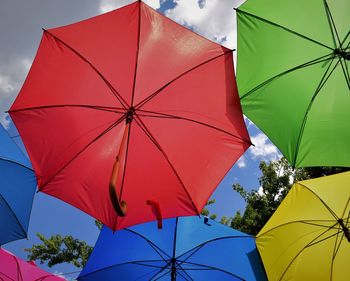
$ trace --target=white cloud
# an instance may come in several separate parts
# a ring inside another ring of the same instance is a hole
[[[240,0],[209,0],[211,1],[203,0],[173,0],[176,4],[175,8],[166,11],[166,15],[181,24],[192,28],[196,32],[212,40],[214,40],[222,44],[231,49],[236,48],[236,21],[234,8],[239,6],[244,1]]]
[[[237,162],[238,163],[236,163],[239,168],[245,168],[247,165],[247,160],[245,156],[243,155],[242,155]]]
[[[102,14],[103,13],[104,13],[121,7],[132,3],[136,1],[134,0],[101,0],[100,3],[99,8]],[[143,2],[144,2],[155,9],[159,9],[161,3],[159,2],[165,2],[162,0],[143,0]]]
[[[278,159],[282,156],[276,146],[271,143],[267,137],[267,136],[262,133],[259,133],[258,135],[251,137],[251,141],[256,146],[251,146],[249,150],[251,155],[253,159],[259,159],[267,161],[276,160]]]
[[[15,88],[15,86],[13,82],[9,76],[4,76],[0,75],[0,93],[2,93],[2,95],[6,95],[12,92]]]
[[[18,93],[31,66],[31,60],[25,59],[17,59],[13,60],[8,63],[6,62],[0,66],[0,114],[1,122],[7,123],[5,116],[3,113],[4,111],[8,110],[11,104],[14,100]]]

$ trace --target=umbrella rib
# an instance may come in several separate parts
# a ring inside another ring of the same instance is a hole
[[[65,104],[63,105],[55,105],[39,106],[26,108],[10,110],[9,109],[8,113],[12,113],[24,111],[36,110],[43,109],[52,108],[71,107],[85,108],[98,110],[102,111],[120,113],[124,113],[126,109],[122,108],[113,107],[101,106],[97,106],[78,104]]]
[[[345,215],[346,210],[350,202],[350,197],[349,197],[344,209],[343,214],[341,215],[342,219]],[[349,220],[350,210],[349,211],[349,212],[347,220]]]
[[[11,212],[18,223],[23,233],[25,238],[27,238],[27,234],[18,218],[17,217],[15,213],[7,201],[3,196],[4,195],[0,194],[0,197],[5,203]],[[21,239],[22,238],[19,238],[15,240]],[[1,247],[1,243],[0,245]]]
[[[283,272],[280,278],[279,277],[279,281],[281,281],[288,270],[292,264],[296,259],[305,249],[309,247],[310,243],[311,244],[320,237],[326,233],[333,228],[330,228],[326,230],[313,239],[299,251],[289,263]],[[334,227],[337,223],[333,225]],[[332,234],[331,238],[333,236]],[[330,238],[329,236],[328,238]]]
[[[4,161],[18,165],[24,168],[28,169],[28,170],[33,172],[34,170],[31,168],[25,165],[14,160],[9,159],[1,157],[0,160],[0,161]]]
[[[300,69],[318,64],[329,60],[333,58],[333,53],[331,53],[312,60],[282,72],[270,78],[259,84],[240,97],[241,100],[252,94],[259,89],[272,81],[283,76],[292,72]]]
[[[321,201],[321,202],[325,207],[331,214],[335,219],[337,221],[339,218],[336,214],[322,199],[323,198],[321,198],[312,190],[300,182],[298,183],[309,191]]]
[[[334,42],[336,39],[338,42],[340,47],[341,44],[338,32],[332,15],[328,4],[326,0],[324,0],[324,4],[327,16],[330,26],[330,27],[333,37]],[[336,38],[334,38],[334,33],[335,31]]]
[[[128,231],[144,239],[157,253],[165,262],[167,261],[159,252],[163,253],[164,255],[170,259],[171,257],[165,252],[151,241],[147,238],[141,234],[135,231],[130,229],[131,228],[125,228],[124,230]]]
[[[186,272],[187,271],[181,268],[181,271],[176,271],[177,273],[178,274],[184,279],[187,281],[189,280],[190,281],[194,281],[194,279]],[[182,270],[184,274],[185,272],[185,277],[181,272]]]
[[[333,255],[331,263],[331,272],[330,276],[332,281],[333,277],[333,273],[334,261],[340,247],[342,242],[345,235],[343,233],[340,239],[340,241],[337,247],[338,235],[337,236],[336,241],[334,246]]]
[[[147,97],[141,101],[136,105],[135,104],[135,109],[138,109],[145,105],[147,103],[160,93],[166,88],[174,82],[187,74],[195,69],[196,69],[216,59],[226,55],[227,54],[233,52],[233,50],[229,50],[227,51],[226,51],[221,54],[207,60],[193,67],[179,75],[167,83],[152,94]]]
[[[52,176],[43,184],[37,189],[40,191],[48,184],[59,174],[71,163],[82,153],[91,145],[102,137],[123,121],[126,117],[124,114],[123,116],[119,118],[116,122],[114,122],[109,126],[101,133],[91,141],[85,146],[77,153],[76,153],[74,157],[65,164]]]
[[[266,19],[253,14],[239,9],[235,9],[237,12],[245,14],[245,15],[253,17],[259,20],[274,26],[284,29],[284,30],[297,36],[310,41],[324,47],[333,51],[333,48],[330,47],[326,45],[311,38],[301,34],[288,28],[278,24]]]
[[[177,259],[176,258],[175,262],[177,266],[177,268],[178,268],[183,271],[190,280],[193,281],[192,277],[188,274],[186,270],[182,267],[180,263],[179,264]],[[180,273],[179,274],[180,275],[185,279],[187,280],[180,272],[180,270],[179,272],[176,268],[176,273]]]
[[[304,130],[306,123],[309,111],[310,111],[314,101],[320,92],[323,87],[326,83],[336,68],[341,60],[340,58],[329,73],[328,74],[329,69],[330,69],[335,57],[333,57],[326,70],[317,87],[310,101],[304,116],[303,119],[299,133],[298,139],[297,140],[295,152],[292,166],[295,167],[299,150],[301,141],[304,133]]]
[[[159,275],[158,277],[157,276],[157,274],[158,275],[162,272],[171,264],[171,261],[170,261],[163,267],[162,267],[160,271],[159,271],[148,280],[153,281],[151,280],[155,281],[161,278],[170,272],[170,271],[171,270],[167,271],[159,277]],[[157,278],[158,279],[153,279],[155,278],[156,278],[156,276]]]
[[[202,248],[203,248],[205,244],[200,244],[202,245],[197,245],[196,247],[192,248],[188,251],[187,251],[181,255],[177,257],[177,259],[181,258],[181,257],[190,252],[193,251],[190,255],[183,260],[178,263],[179,267],[180,266],[184,263],[189,259]]]
[[[334,222],[334,220],[302,220],[298,221],[293,221],[284,223],[276,226],[262,233],[257,235],[257,237],[260,237],[278,228],[283,227],[290,224],[297,223],[306,223],[310,221],[318,221],[323,222],[321,221],[328,222]],[[324,225],[310,224],[311,225],[319,226],[322,227],[331,228],[334,226],[328,226],[328,227]],[[337,221],[337,218],[336,219]]]
[[[343,62],[340,58],[340,62],[345,78],[345,79],[347,83],[349,90],[350,88],[350,75],[348,69],[348,67],[346,65],[344,67]],[[348,63],[344,61],[345,64]]]
[[[134,73],[133,86],[131,103],[131,107],[133,107],[134,98],[135,92],[136,82],[138,66],[139,51],[140,45],[141,26],[141,1],[138,1],[138,32],[136,56]]]
[[[162,113],[144,110],[141,110],[140,108],[139,112],[143,112],[147,114],[139,114],[137,115],[141,117],[160,118],[165,118],[182,120],[191,122],[208,127],[215,130],[222,132],[235,138],[247,143],[247,144],[252,145],[251,141],[250,140],[246,140],[241,137],[235,135],[222,129],[203,122],[198,121],[193,119],[179,116]],[[151,114],[156,114],[154,115],[147,115],[148,113]]]
[[[247,281],[245,279],[239,276],[224,270],[219,268],[207,265],[200,264],[191,262],[186,262],[187,264],[194,265],[198,266],[207,267],[208,269],[215,270],[222,272],[235,277],[243,281]],[[192,269],[188,269],[186,270],[190,270]]]
[[[342,48],[343,45],[346,41],[350,34],[350,32],[349,30],[343,41],[342,42],[340,47]],[[349,48],[350,42],[349,40],[347,47],[346,48],[346,49]]]
[[[177,257],[178,258],[182,257],[186,254],[192,251],[192,250],[196,250],[196,252],[200,249],[197,249],[195,248],[199,247],[201,247],[200,248],[209,243],[214,242],[220,240],[226,239],[239,238],[247,238],[251,239],[254,237],[252,236],[246,235],[248,236],[228,236],[216,238],[209,240],[200,244],[195,247],[194,247]],[[189,257],[184,260],[185,262]],[[192,253],[191,256],[193,255]]]
[[[161,260],[141,260],[139,261],[133,261],[121,263],[113,265],[108,266],[103,268],[92,271],[84,275],[80,275],[79,278],[88,276],[102,271],[108,269],[112,269],[110,268],[121,266],[130,264],[134,264],[138,262],[164,262]]]
[[[117,99],[124,108],[125,109],[129,108],[128,104],[127,103],[119,93],[110,83],[100,71],[86,58],[80,53],[71,46],[56,36],[51,33],[47,30],[43,29],[44,33],[46,33],[65,46],[74,53],[81,59],[89,65],[105,83],[111,91],[112,93]]]
[[[200,215],[200,213],[197,208],[192,198],[189,193],[180,177],[175,168],[170,161],[167,155],[160,145],[153,136],[146,126],[142,121],[139,117],[136,119],[135,120],[138,125],[144,132],[158,149],[161,153],[165,159],[168,163],[175,175],[178,180],[183,188],[186,194],[190,200],[193,207],[198,216]],[[137,114],[134,115],[137,116]]]

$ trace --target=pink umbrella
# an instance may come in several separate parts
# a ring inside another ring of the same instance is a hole
[[[52,274],[45,271],[36,266],[33,262],[27,262],[17,257],[11,253],[3,249],[0,249],[0,281],[64,281],[65,279]]]

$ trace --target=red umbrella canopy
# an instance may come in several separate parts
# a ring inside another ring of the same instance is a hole
[[[135,224],[152,220],[156,216],[171,217],[198,214],[215,188],[230,168],[251,144],[243,119],[234,78],[232,51],[208,40],[173,22],[139,1],[108,13],[70,25],[44,31],[38,52],[28,76],[18,96],[10,110],[10,114],[16,125],[27,149],[37,176],[39,190],[56,197],[88,213],[113,229],[119,229]],[[127,215],[123,217],[118,216],[110,199],[111,195],[127,202]]]

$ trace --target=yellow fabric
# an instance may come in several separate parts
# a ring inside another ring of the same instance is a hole
[[[269,280],[286,280],[307,281],[316,280],[321,281],[326,280],[341,281],[350,280],[346,270],[350,263],[350,245],[337,219],[342,218],[346,227],[350,228],[349,215],[350,209],[349,205],[350,193],[350,172],[304,181],[295,184],[274,214],[257,236],[256,243],[264,264]]]

